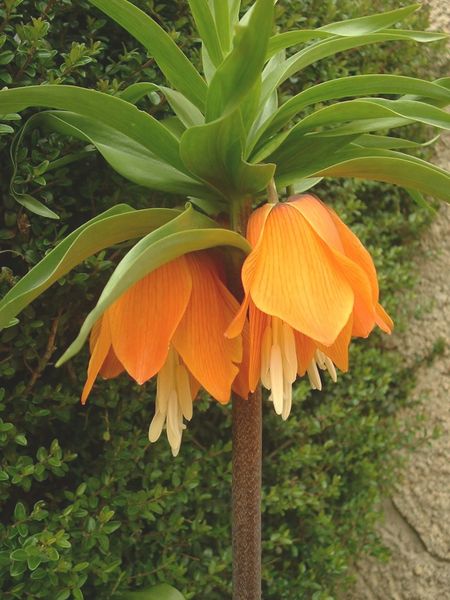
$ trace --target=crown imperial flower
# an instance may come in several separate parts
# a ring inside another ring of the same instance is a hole
[[[205,251],[185,255],[169,262],[150,273],[131,287],[105,311],[91,332],[90,343],[91,355],[87,378],[82,395],[82,403],[86,401],[97,375],[106,379],[115,377],[125,371],[141,385],[157,374],[156,412],[149,429],[149,440],[157,441],[165,425],[169,443],[175,457],[179,450],[184,426],[183,419],[191,420],[193,403],[201,385],[214,398],[222,403],[228,403],[232,385],[239,394],[246,395],[239,380],[234,383],[242,356],[242,343],[240,338],[228,339],[223,335],[227,325],[236,313],[239,305],[221,280],[216,263]]]
[[[312,387],[320,390],[322,386],[319,369],[328,371],[332,379],[336,380],[335,365],[344,372],[348,369],[348,348],[351,336],[367,337],[376,325],[389,334],[394,324],[379,303],[379,291],[376,271],[370,255],[358,239],[333,211],[313,195],[292,196],[287,202],[265,204],[251,215],[247,231],[247,237],[253,249],[244,262],[242,276],[245,298],[239,311],[227,330],[227,336],[233,338],[241,333],[248,310],[250,345],[249,370],[249,386],[251,391],[255,390],[259,380],[270,391],[275,411],[286,419],[290,412],[292,399],[292,385],[298,375],[307,373]]]

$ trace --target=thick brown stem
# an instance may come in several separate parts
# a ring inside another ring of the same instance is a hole
[[[261,390],[259,387],[246,401],[234,395],[232,412],[233,422],[232,483],[232,533],[233,555],[233,600],[261,600],[261,495],[262,423]]]

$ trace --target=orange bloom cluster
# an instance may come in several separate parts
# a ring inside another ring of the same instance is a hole
[[[158,439],[164,426],[174,455],[179,452],[184,421],[192,418],[192,404],[201,386],[220,403],[228,403],[232,389],[244,398],[261,383],[270,391],[275,410],[285,420],[291,409],[293,384],[297,376],[307,373],[312,387],[320,390],[322,386],[319,369],[328,371],[332,379],[336,380],[335,365],[342,371],[348,371],[348,347],[352,336],[367,337],[376,324],[390,334],[393,323],[379,303],[379,291],[375,268],[368,251],[332,210],[310,194],[290,198],[288,202],[265,205],[253,212],[248,225],[247,237],[253,249],[242,266],[242,280],[245,296],[240,306],[223,282],[219,265],[208,251],[187,254],[160,267],[135,284],[106,311],[91,333],[91,358],[82,399],[84,403],[96,377],[111,378],[124,371],[141,384],[157,374],[156,411],[149,430],[150,441]]]

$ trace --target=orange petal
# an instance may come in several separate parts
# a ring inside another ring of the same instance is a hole
[[[88,367],[87,378],[82,392],[81,401],[84,405],[86,401],[96,378],[106,358],[111,347],[111,339],[108,319],[108,315],[105,313],[99,321],[94,325],[91,336],[93,347],[91,351],[92,352]]]
[[[184,315],[173,337],[173,345],[192,374],[211,395],[220,402],[225,403],[229,400],[232,383],[239,370],[233,363],[233,359],[242,358],[242,343],[240,337],[232,340],[226,338],[224,332],[238,309],[238,303],[220,280],[216,272],[213,262],[205,252],[186,255],[192,279],[192,293]]]
[[[327,245],[344,254],[344,248],[338,231],[329,210],[323,202],[317,198],[311,195],[301,195],[288,198],[288,202],[298,210],[314,230],[322,239]]]
[[[360,337],[367,337],[374,327],[376,320],[375,306],[373,300],[373,292],[369,278],[365,272],[359,265],[340,253],[334,252],[336,268],[339,268],[344,275],[351,286],[354,294],[353,321],[353,330],[352,335]]]
[[[129,374],[140,384],[148,380],[160,370],[166,360],[170,341],[186,309],[191,292],[192,285],[190,273],[184,257],[180,257],[160,267],[143,278],[129,289],[108,309],[111,331],[112,346],[117,357]]]
[[[317,343],[310,338],[294,330],[294,334],[296,346],[297,359],[298,367],[298,373],[301,377],[305,374],[307,369],[310,365],[317,347]]]
[[[348,350],[351,339],[353,323],[352,315],[332,346],[327,347],[321,344],[318,344],[318,348],[327,355],[342,372],[347,372],[349,365]]]
[[[369,253],[355,234],[349,229],[332,209],[328,207],[326,207],[338,231],[344,250],[344,254],[363,269],[369,279],[372,289],[373,299],[374,303],[378,301],[379,291],[377,276],[375,266]]]
[[[120,362],[114,352],[113,348],[111,346],[99,372],[102,378],[107,379],[115,378],[124,371],[124,367]]]
[[[376,308],[376,324],[385,332],[391,335],[394,325],[392,320],[383,308],[378,302]]]
[[[315,231],[327,245],[335,260],[335,266],[346,278],[354,293],[354,305],[353,336],[367,337],[374,327],[376,318],[375,306],[378,296],[378,287],[375,269],[371,257],[359,240],[339,218],[336,214],[318,199],[312,196],[302,196],[291,203],[308,221]]]
[[[232,390],[242,398],[247,399],[250,392],[249,381],[249,370],[250,348],[249,327],[248,322],[246,322],[242,331],[242,345],[243,349],[242,360],[239,366],[239,371],[232,385]]]
[[[255,247],[260,239],[264,228],[265,223],[270,212],[277,205],[273,204],[267,203],[258,208],[252,212],[248,221],[246,237],[252,247]]]
[[[250,391],[254,392],[260,379],[261,373],[261,358],[262,340],[264,332],[270,321],[270,317],[258,309],[252,301],[250,301],[249,314],[250,349],[249,366],[249,383]]]
[[[229,323],[225,332],[225,336],[228,338],[234,338],[241,334],[243,330],[245,325],[250,298],[249,294],[246,294],[245,298],[242,303],[237,312],[234,316],[233,320]]]
[[[191,394],[193,401],[195,401],[201,387],[200,383],[193,377],[191,373],[189,373],[189,378]]]
[[[327,345],[332,344],[348,320],[353,307],[354,295],[351,287],[341,269],[337,268],[332,251],[314,231],[306,220],[295,207],[285,204],[278,204],[271,211],[267,218],[261,240],[243,263],[242,277],[244,288],[249,291],[255,304],[261,311],[280,318],[296,330]]]

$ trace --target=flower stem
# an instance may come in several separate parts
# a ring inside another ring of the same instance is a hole
[[[233,397],[232,417],[233,421],[232,482],[232,534],[233,556],[233,600],[261,600],[261,492],[262,474],[261,470],[262,448],[262,426],[261,387],[254,392],[247,401],[237,396]]]
[[[262,426],[261,388],[259,388],[245,400],[234,394],[232,405],[232,537],[233,568],[233,600],[261,600],[261,536]],[[245,235],[252,206],[252,197],[245,197],[234,205],[231,217],[233,230]],[[238,281],[232,282],[238,296],[242,289],[239,275]]]

